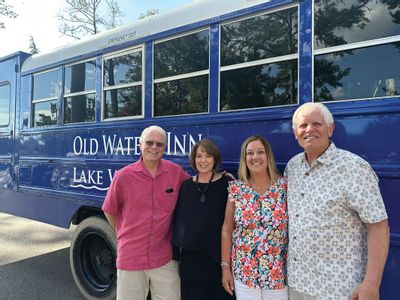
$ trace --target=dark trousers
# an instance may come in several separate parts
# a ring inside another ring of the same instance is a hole
[[[227,293],[222,286],[221,281],[198,279],[181,279],[181,300],[234,300],[235,298]]]

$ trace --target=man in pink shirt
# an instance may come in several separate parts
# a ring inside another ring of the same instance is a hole
[[[171,240],[172,236],[171,225],[180,185],[189,176],[179,165],[161,158],[164,154],[166,143],[166,133],[161,127],[151,126],[143,130],[140,140],[140,147],[142,154],[140,160],[125,167],[117,172],[108,191],[102,208],[111,226],[116,230],[117,242],[117,300],[132,299],[145,300],[150,289],[153,298],[163,300],[180,300],[180,282],[177,262],[172,259],[172,251]]]

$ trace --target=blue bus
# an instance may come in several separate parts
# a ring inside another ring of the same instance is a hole
[[[100,209],[107,189],[116,171],[140,157],[139,138],[142,129],[154,123],[166,129],[168,136],[166,157],[190,170],[187,155],[195,142],[205,137],[213,139],[220,147],[223,158],[222,168],[236,174],[241,142],[251,134],[262,134],[272,143],[279,169],[283,170],[288,160],[301,151],[291,131],[291,117],[297,106],[310,101],[325,103],[334,115],[336,127],[333,138],[337,146],[352,151],[367,160],[378,174],[391,228],[390,250],[381,290],[382,300],[395,299],[400,291],[400,150],[400,2],[385,0],[303,0],[299,1],[285,0],[196,0],[183,6],[45,53],[31,56],[20,51],[0,59],[0,211],[67,228],[72,224],[77,225],[70,247],[71,270],[78,287],[86,299],[112,299],[115,295],[115,238]]]

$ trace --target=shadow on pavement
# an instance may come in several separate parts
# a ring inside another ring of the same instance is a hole
[[[63,249],[0,266],[0,299],[27,300],[49,300],[84,299],[79,292],[73,280],[69,264],[69,247]]]

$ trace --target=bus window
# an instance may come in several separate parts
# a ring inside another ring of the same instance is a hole
[[[297,103],[298,59],[298,7],[293,7],[288,9],[233,22],[221,26],[220,111],[274,106]]]
[[[380,38],[388,37],[400,34],[400,19],[395,17],[400,13],[398,1],[366,0],[368,1],[350,0],[343,1],[331,0],[315,0],[314,8],[315,12],[315,40],[314,45],[315,49],[319,49]]]
[[[103,64],[103,119],[126,117],[141,117],[143,113],[143,48],[140,48],[121,54],[105,57]]]
[[[379,1],[372,0],[360,2],[355,0],[347,1],[315,1],[314,12],[315,17],[314,54],[314,102],[363,99],[389,97],[399,95],[400,89],[400,72],[395,64],[400,58],[400,22],[398,17],[399,9],[397,2]]]
[[[167,40],[158,42],[154,46],[154,116],[166,116],[208,112],[209,60],[209,29],[197,32]]]
[[[9,124],[10,116],[10,110],[9,112],[10,106],[10,86],[11,85],[7,84],[5,85],[1,85],[0,88],[0,126],[6,126]]]
[[[55,70],[47,71],[42,73],[34,74],[33,79],[33,89],[32,112],[33,117],[32,120],[32,127],[41,126],[56,125],[57,123],[58,107],[57,109],[59,89],[58,80],[58,69],[53,69]]]
[[[400,59],[399,51],[400,47],[400,42],[386,44],[344,51],[315,56],[315,79],[314,98],[315,102],[354,99],[371,98],[400,95],[400,69],[394,62]]]
[[[64,124],[70,123],[90,122],[95,120],[95,100],[96,92],[95,94],[96,72],[96,60],[92,60],[71,65],[65,67],[64,80]]]

